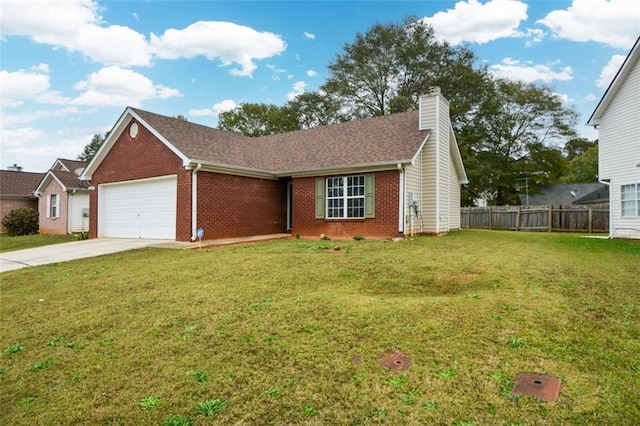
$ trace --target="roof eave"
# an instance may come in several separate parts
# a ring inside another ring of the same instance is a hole
[[[272,172],[245,167],[205,161],[201,160],[192,159],[187,161],[185,168],[189,170],[195,169],[196,165],[201,164],[201,171],[212,172],[235,175],[249,177],[253,177],[265,179],[279,179],[278,175]]]
[[[330,175],[346,174],[390,170],[396,170],[398,165],[410,165],[412,160],[413,159],[402,159],[387,161],[337,166],[316,168],[314,169],[301,170],[281,171],[276,174],[282,177],[290,176],[295,178],[302,177],[307,177],[323,175],[323,176]]]
[[[596,126],[600,124],[600,119],[606,110],[613,98],[616,94],[623,82],[631,71],[633,66],[640,56],[640,37],[638,37],[622,65],[609,85],[586,124],[590,126]]]

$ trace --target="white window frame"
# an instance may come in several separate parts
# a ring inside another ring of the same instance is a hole
[[[354,176],[331,177],[326,179],[326,206],[325,217],[328,219],[365,219],[365,187],[366,183],[364,175],[356,175]]]
[[[631,184],[621,185],[621,217],[640,217],[640,183],[633,183]]]
[[[49,217],[52,218],[58,218],[60,215],[59,202],[59,198],[60,198],[58,194],[50,194],[49,213]]]

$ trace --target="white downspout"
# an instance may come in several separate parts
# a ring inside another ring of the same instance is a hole
[[[197,237],[197,175],[199,171],[200,171],[202,167],[202,163],[198,163],[196,167],[192,170],[192,233],[191,242],[196,241]]]
[[[598,177],[598,182],[606,185],[609,186],[609,234],[608,238],[611,239],[614,237],[613,218],[613,207],[611,202],[612,198],[612,189],[610,181],[603,180]]]
[[[405,199],[405,173],[401,163],[397,164],[397,166],[399,173],[399,214],[398,229],[400,233],[404,233],[405,213],[405,205],[404,207]]]
[[[435,165],[436,170],[435,195],[435,210],[436,208],[435,224],[436,234],[440,234],[440,215],[441,211],[440,192],[441,175],[440,152],[441,145],[440,112],[440,95],[436,93],[435,105],[436,103],[435,114],[436,114],[435,121],[435,138],[436,142],[435,153],[436,158]]]

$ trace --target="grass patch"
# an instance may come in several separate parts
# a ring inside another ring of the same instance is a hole
[[[566,234],[465,231],[438,238],[422,237],[398,243],[372,240],[339,242],[341,250],[319,249],[316,242],[292,239],[200,251],[145,249],[3,273],[0,282],[0,408],[0,424],[198,424],[209,421],[224,424],[517,424],[527,418],[527,424],[639,424],[640,340],[640,246],[637,242],[588,239]],[[520,373],[548,374],[563,380],[558,403],[542,403],[531,397],[514,397],[509,390]],[[380,367],[378,359],[396,349],[412,357],[411,368],[400,373]],[[148,410],[138,406],[151,395],[162,400]]]
[[[75,235],[45,235],[35,234],[24,236],[10,236],[7,234],[0,234],[0,252],[6,252],[31,248],[68,242],[77,241],[78,237]]]

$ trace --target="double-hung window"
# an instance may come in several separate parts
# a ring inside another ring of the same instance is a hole
[[[354,219],[375,218],[375,175],[370,175],[362,175],[338,177],[320,178],[316,178],[316,205],[315,218],[340,219]]]
[[[622,217],[636,217],[640,216],[640,186],[639,182],[634,184],[622,185],[621,188],[621,213]]]
[[[365,218],[365,213],[364,209],[365,203],[365,176],[351,176],[347,177],[327,178],[327,218]]]
[[[49,197],[48,213],[48,217],[51,218],[55,218],[59,217],[59,199],[58,194],[51,194]]]

